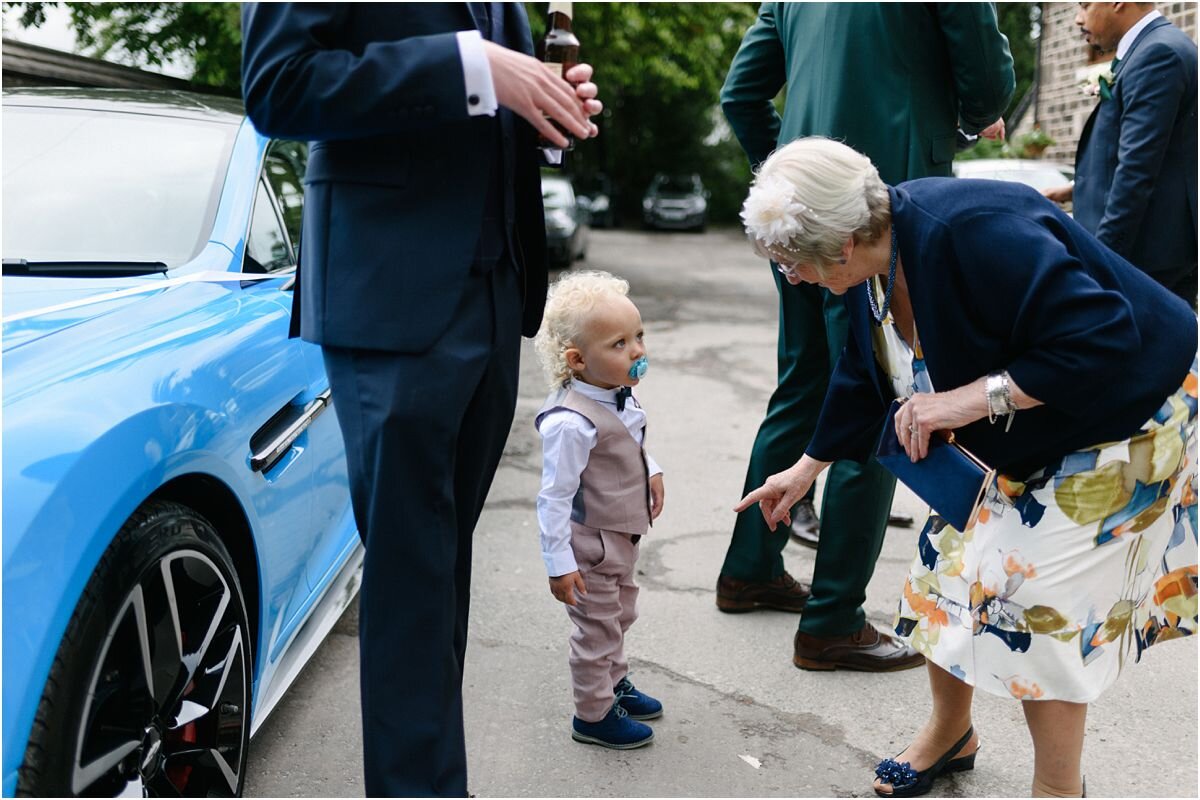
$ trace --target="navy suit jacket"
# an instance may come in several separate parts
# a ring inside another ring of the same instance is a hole
[[[243,92],[248,114],[258,130],[270,136],[310,140],[299,296],[302,337],[326,345],[420,353],[432,345],[449,325],[477,250],[490,171],[502,152],[497,143],[499,117],[469,116],[456,32],[479,27],[465,3],[261,3],[243,7]],[[533,336],[540,322],[546,293],[545,233],[536,134],[532,126],[514,115],[503,140],[503,175],[515,183],[515,252],[510,253],[522,275],[524,290],[523,333]],[[520,3],[493,3],[503,14],[504,44],[527,53],[533,52],[528,22]]]
[[[1074,215],[1076,220],[1105,244],[1148,273],[1167,279],[1197,263],[1197,48],[1190,38],[1164,18],[1157,18],[1141,31],[1117,67],[1111,100],[1101,100],[1086,123],[1078,148],[1074,192]]]
[[[1032,188],[1015,183],[926,177],[891,187],[892,217],[925,363],[936,392],[961,387],[990,372],[1005,369],[1024,391],[1046,405],[1017,412],[1010,432],[983,419],[956,431],[956,439],[986,462],[1019,479],[1072,451],[1128,437],[1139,429],[1181,385],[1197,353],[1197,319],[1187,304],[1101,243]],[[895,394],[873,356],[872,325],[865,282],[846,293],[851,333],[836,368],[808,454],[820,460],[867,459],[873,452],[880,424]]]

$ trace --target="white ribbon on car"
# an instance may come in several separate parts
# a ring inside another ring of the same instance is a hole
[[[163,281],[149,282],[131,287],[10,315],[0,319],[0,323],[6,324],[30,318],[47,315],[142,294],[194,283],[216,283],[257,281],[294,276],[294,273],[277,273],[271,274],[211,271],[201,271]]]

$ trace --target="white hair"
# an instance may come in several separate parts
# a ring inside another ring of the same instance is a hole
[[[567,364],[565,354],[567,349],[582,345],[581,337],[590,313],[605,299],[628,296],[629,282],[603,271],[579,271],[566,274],[550,286],[542,321],[534,340],[535,349],[540,363],[552,389],[564,386],[572,378],[572,372]]]
[[[811,265],[823,276],[839,258],[844,244],[853,237],[858,242],[870,243],[882,234],[890,222],[890,203],[887,189],[870,159],[842,143],[823,137],[806,137],[794,141],[774,152],[759,168],[742,211],[747,233],[758,254],[781,263]]]

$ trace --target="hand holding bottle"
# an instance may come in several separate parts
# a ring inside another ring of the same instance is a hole
[[[598,86],[591,81],[593,70],[592,65],[584,63],[574,66],[565,73],[564,77],[573,87],[578,101],[582,104],[585,114],[590,117],[599,115],[603,110],[603,104],[598,98]],[[598,135],[598,127],[589,120],[588,122],[591,137]]]
[[[599,103],[594,98],[596,91],[594,85],[587,82],[592,70],[586,65],[577,65],[566,73],[567,80],[552,74],[542,62],[532,57],[485,40],[483,44],[489,62],[498,103],[529,121],[544,137],[560,147],[568,146],[568,140],[550,123],[556,121],[572,134],[580,138],[589,138],[595,129],[587,117]],[[584,83],[574,87],[567,81],[576,76],[581,77]]]

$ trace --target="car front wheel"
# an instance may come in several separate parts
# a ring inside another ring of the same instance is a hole
[[[238,796],[243,786],[250,723],[251,643],[243,595],[227,551],[209,522],[189,508],[175,503],[152,500],[129,519],[102,556],[72,616],[53,663],[39,706],[18,778],[18,796]]]

